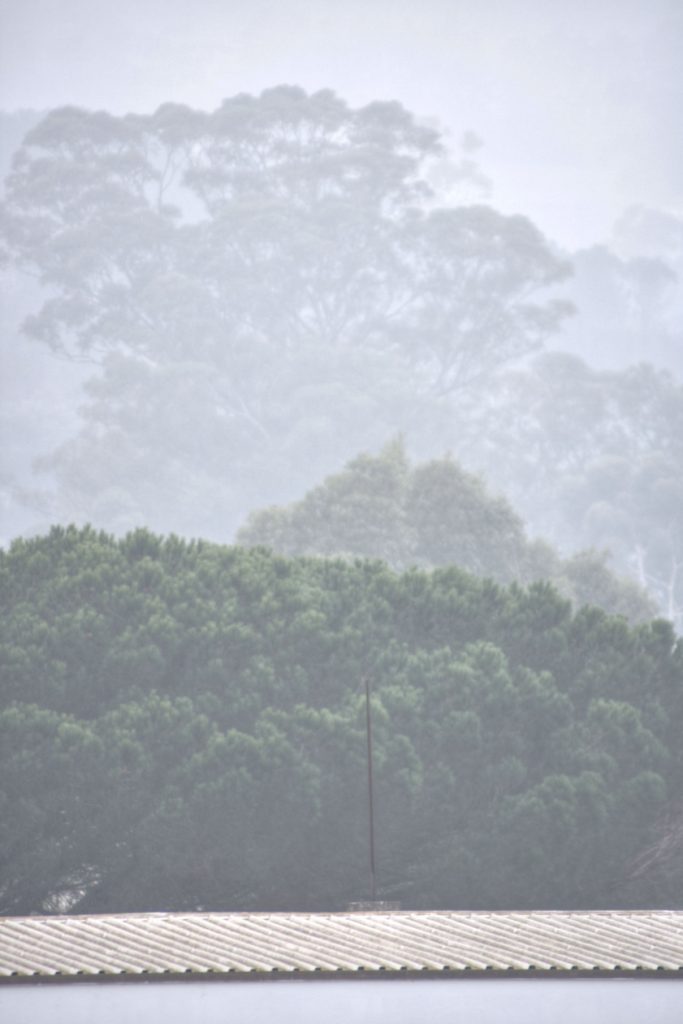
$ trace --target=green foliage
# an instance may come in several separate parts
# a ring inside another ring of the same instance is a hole
[[[607,568],[605,555],[589,550],[565,560],[549,545],[527,539],[522,521],[504,498],[491,495],[480,478],[468,473],[449,457],[411,467],[400,438],[389,443],[378,456],[360,455],[349,463],[342,472],[328,478],[299,501],[282,509],[274,507],[252,513],[237,535],[237,542],[246,546],[263,545],[288,556],[304,554],[377,557],[398,569],[414,565],[426,567],[458,566],[478,576],[489,577],[499,582],[550,580],[578,606],[591,603],[636,622],[653,617],[656,606],[634,582],[616,576]]]
[[[647,901],[666,906],[677,899],[675,870],[650,874],[639,866],[683,780],[678,728],[683,710],[683,652],[666,622],[633,628],[593,607],[577,612],[547,583],[505,588],[454,568],[396,573],[381,561],[279,557],[261,548],[229,548],[138,531],[120,540],[92,530],[70,527],[16,543],[0,556],[0,649],[3,711],[0,715],[0,901],[5,913],[212,908],[337,908],[367,892],[367,828],[364,679],[371,681],[375,745],[377,840],[380,892],[415,907],[595,906]],[[398,447],[386,456],[393,474],[361,461],[368,489],[411,476]]]

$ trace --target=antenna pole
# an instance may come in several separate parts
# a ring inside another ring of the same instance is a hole
[[[370,695],[369,675],[364,678],[366,698],[366,723],[367,745],[368,789],[369,824],[370,858],[371,888],[371,898],[374,903],[376,899],[375,841],[374,836],[374,812],[373,789],[373,761],[372,738],[372,725]]]

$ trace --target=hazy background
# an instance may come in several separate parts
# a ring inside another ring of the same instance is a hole
[[[469,128],[485,142],[481,163],[493,181],[492,202],[504,212],[522,211],[561,244],[575,247],[606,239],[618,214],[627,206],[640,203],[680,207],[683,185],[683,134],[680,130],[680,47],[683,12],[677,0],[576,0],[549,4],[540,0],[423,0],[350,0],[342,5],[330,0],[124,0],[114,5],[96,0],[1,0],[0,91],[5,111],[73,104],[116,112],[151,111],[168,99],[211,110],[226,96],[289,82],[311,89],[333,88],[355,106],[377,99],[397,99],[420,116],[437,119],[456,139]]]
[[[670,454],[683,365],[683,134],[680,130],[682,11],[677,0],[609,0],[553,3],[530,0],[467,2],[364,2],[151,0],[105,3],[76,0],[0,0],[0,165],[4,176],[25,133],[52,108],[70,104],[92,111],[151,113],[169,100],[209,112],[237,93],[255,94],[286,82],[309,91],[331,88],[353,108],[378,100],[396,100],[441,134],[455,161],[469,161],[477,180],[433,179],[445,207],[484,201],[503,214],[523,213],[541,230],[553,255],[571,265],[573,274],[547,294],[573,303],[577,312],[546,338],[546,349],[569,353],[587,365],[549,364],[516,383],[490,380],[485,398],[471,396],[475,417],[454,406],[426,434],[410,428],[411,419],[393,412],[389,384],[383,416],[356,422],[356,436],[340,422],[315,437],[315,417],[296,427],[309,441],[264,468],[233,470],[246,486],[236,501],[216,497],[213,516],[206,512],[217,477],[188,483],[181,502],[153,492],[155,470],[173,459],[172,445],[133,469],[116,440],[105,444],[102,408],[133,390],[110,373],[105,406],[83,413],[83,382],[97,380],[102,369],[59,357],[22,333],[21,324],[48,295],[9,261],[3,274],[2,353],[2,539],[42,530],[54,519],[84,521],[118,531],[140,524],[229,541],[252,508],[291,501],[361,450],[376,451],[402,431],[411,455],[424,458],[451,452],[510,499],[532,534],[545,536],[567,554],[583,548],[610,549],[620,568],[645,584],[643,535],[658,535],[658,599],[670,614],[662,589],[683,587],[682,522],[675,484],[679,454]],[[643,362],[674,375],[666,386],[659,379],[656,415],[644,385],[634,401],[626,397]],[[645,461],[623,495],[608,475],[620,455],[632,468],[636,454]],[[669,426],[643,447],[648,416]],[[123,433],[149,402],[131,398]],[[599,394],[604,414],[593,432],[590,394]],[[626,524],[616,521],[631,498],[638,507]],[[532,438],[522,412],[539,407]],[[558,420],[561,403],[573,425],[568,435]],[[530,471],[539,437],[547,454]],[[131,431],[130,449],[140,451],[140,436]],[[632,376],[607,381],[600,373],[627,373]],[[294,378],[305,383],[308,370],[302,363]],[[188,403],[182,411],[191,424],[196,414]]]

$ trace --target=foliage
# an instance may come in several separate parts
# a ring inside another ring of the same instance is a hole
[[[674,214],[630,207],[617,222],[611,248],[601,245],[572,253],[574,274],[567,290],[578,311],[578,316],[565,323],[559,343],[562,348],[579,355],[598,369],[616,370],[646,361],[667,369],[680,377],[683,370],[682,352],[681,313],[683,309],[683,220]]]
[[[670,905],[680,899],[674,873],[639,876],[633,867],[654,842],[662,816],[679,798],[683,775],[678,728],[683,710],[683,650],[665,621],[633,627],[592,607],[575,613],[548,583],[503,587],[453,568],[397,573],[380,561],[280,557],[261,549],[230,548],[137,531],[120,540],[91,529],[68,527],[16,543],[0,556],[0,648],[3,710],[0,715],[1,905],[5,913],[214,908],[338,908],[367,893],[367,820],[363,680],[371,679],[375,742],[377,836],[380,894],[413,907],[579,907],[639,904]]]
[[[327,89],[310,95],[298,88],[281,86],[254,96],[239,94],[210,114],[167,103],[152,115],[120,117],[68,107],[52,111],[29,133],[15,159],[2,216],[2,239],[8,260],[39,279],[45,289],[43,307],[26,320],[25,333],[59,354],[94,363],[82,431],[43,463],[57,482],[54,519],[89,518],[118,532],[141,523],[224,539],[261,496],[265,481],[279,501],[312,482],[330,467],[330,451],[345,459],[370,439],[374,444],[542,344],[567,314],[567,304],[544,295],[570,272],[529,221],[481,206],[441,207],[429,183],[430,173],[444,157],[442,141],[397,103],[373,103],[355,110]]]
[[[683,622],[683,386],[668,373],[643,365],[617,373],[595,371],[576,358],[559,352],[539,357],[528,369],[507,374],[494,400],[469,411],[469,423],[463,426],[458,450],[508,494],[525,518],[538,531],[569,548],[592,547],[611,551],[618,571],[629,574],[655,598],[662,613],[680,629]]]
[[[629,580],[617,577],[607,568],[605,556],[588,550],[565,560],[547,543],[528,540],[521,520],[505,499],[491,495],[480,478],[465,472],[450,456],[411,467],[400,438],[388,444],[378,456],[363,454],[351,461],[341,473],[330,477],[295,504],[282,508],[274,507],[252,513],[237,535],[237,542],[246,546],[263,545],[285,555],[325,555],[377,557],[398,569],[414,565],[433,568],[454,565],[480,576],[501,582],[551,580],[577,605],[596,604],[612,614],[622,614],[634,621],[652,618],[657,608],[643,590]]]

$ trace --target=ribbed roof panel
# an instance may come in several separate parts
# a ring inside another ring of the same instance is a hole
[[[683,911],[528,912],[391,912],[376,913],[159,913],[127,915],[0,918],[0,977],[45,977],[89,975],[123,975],[236,974],[301,972],[494,971],[631,971],[683,971]]]

